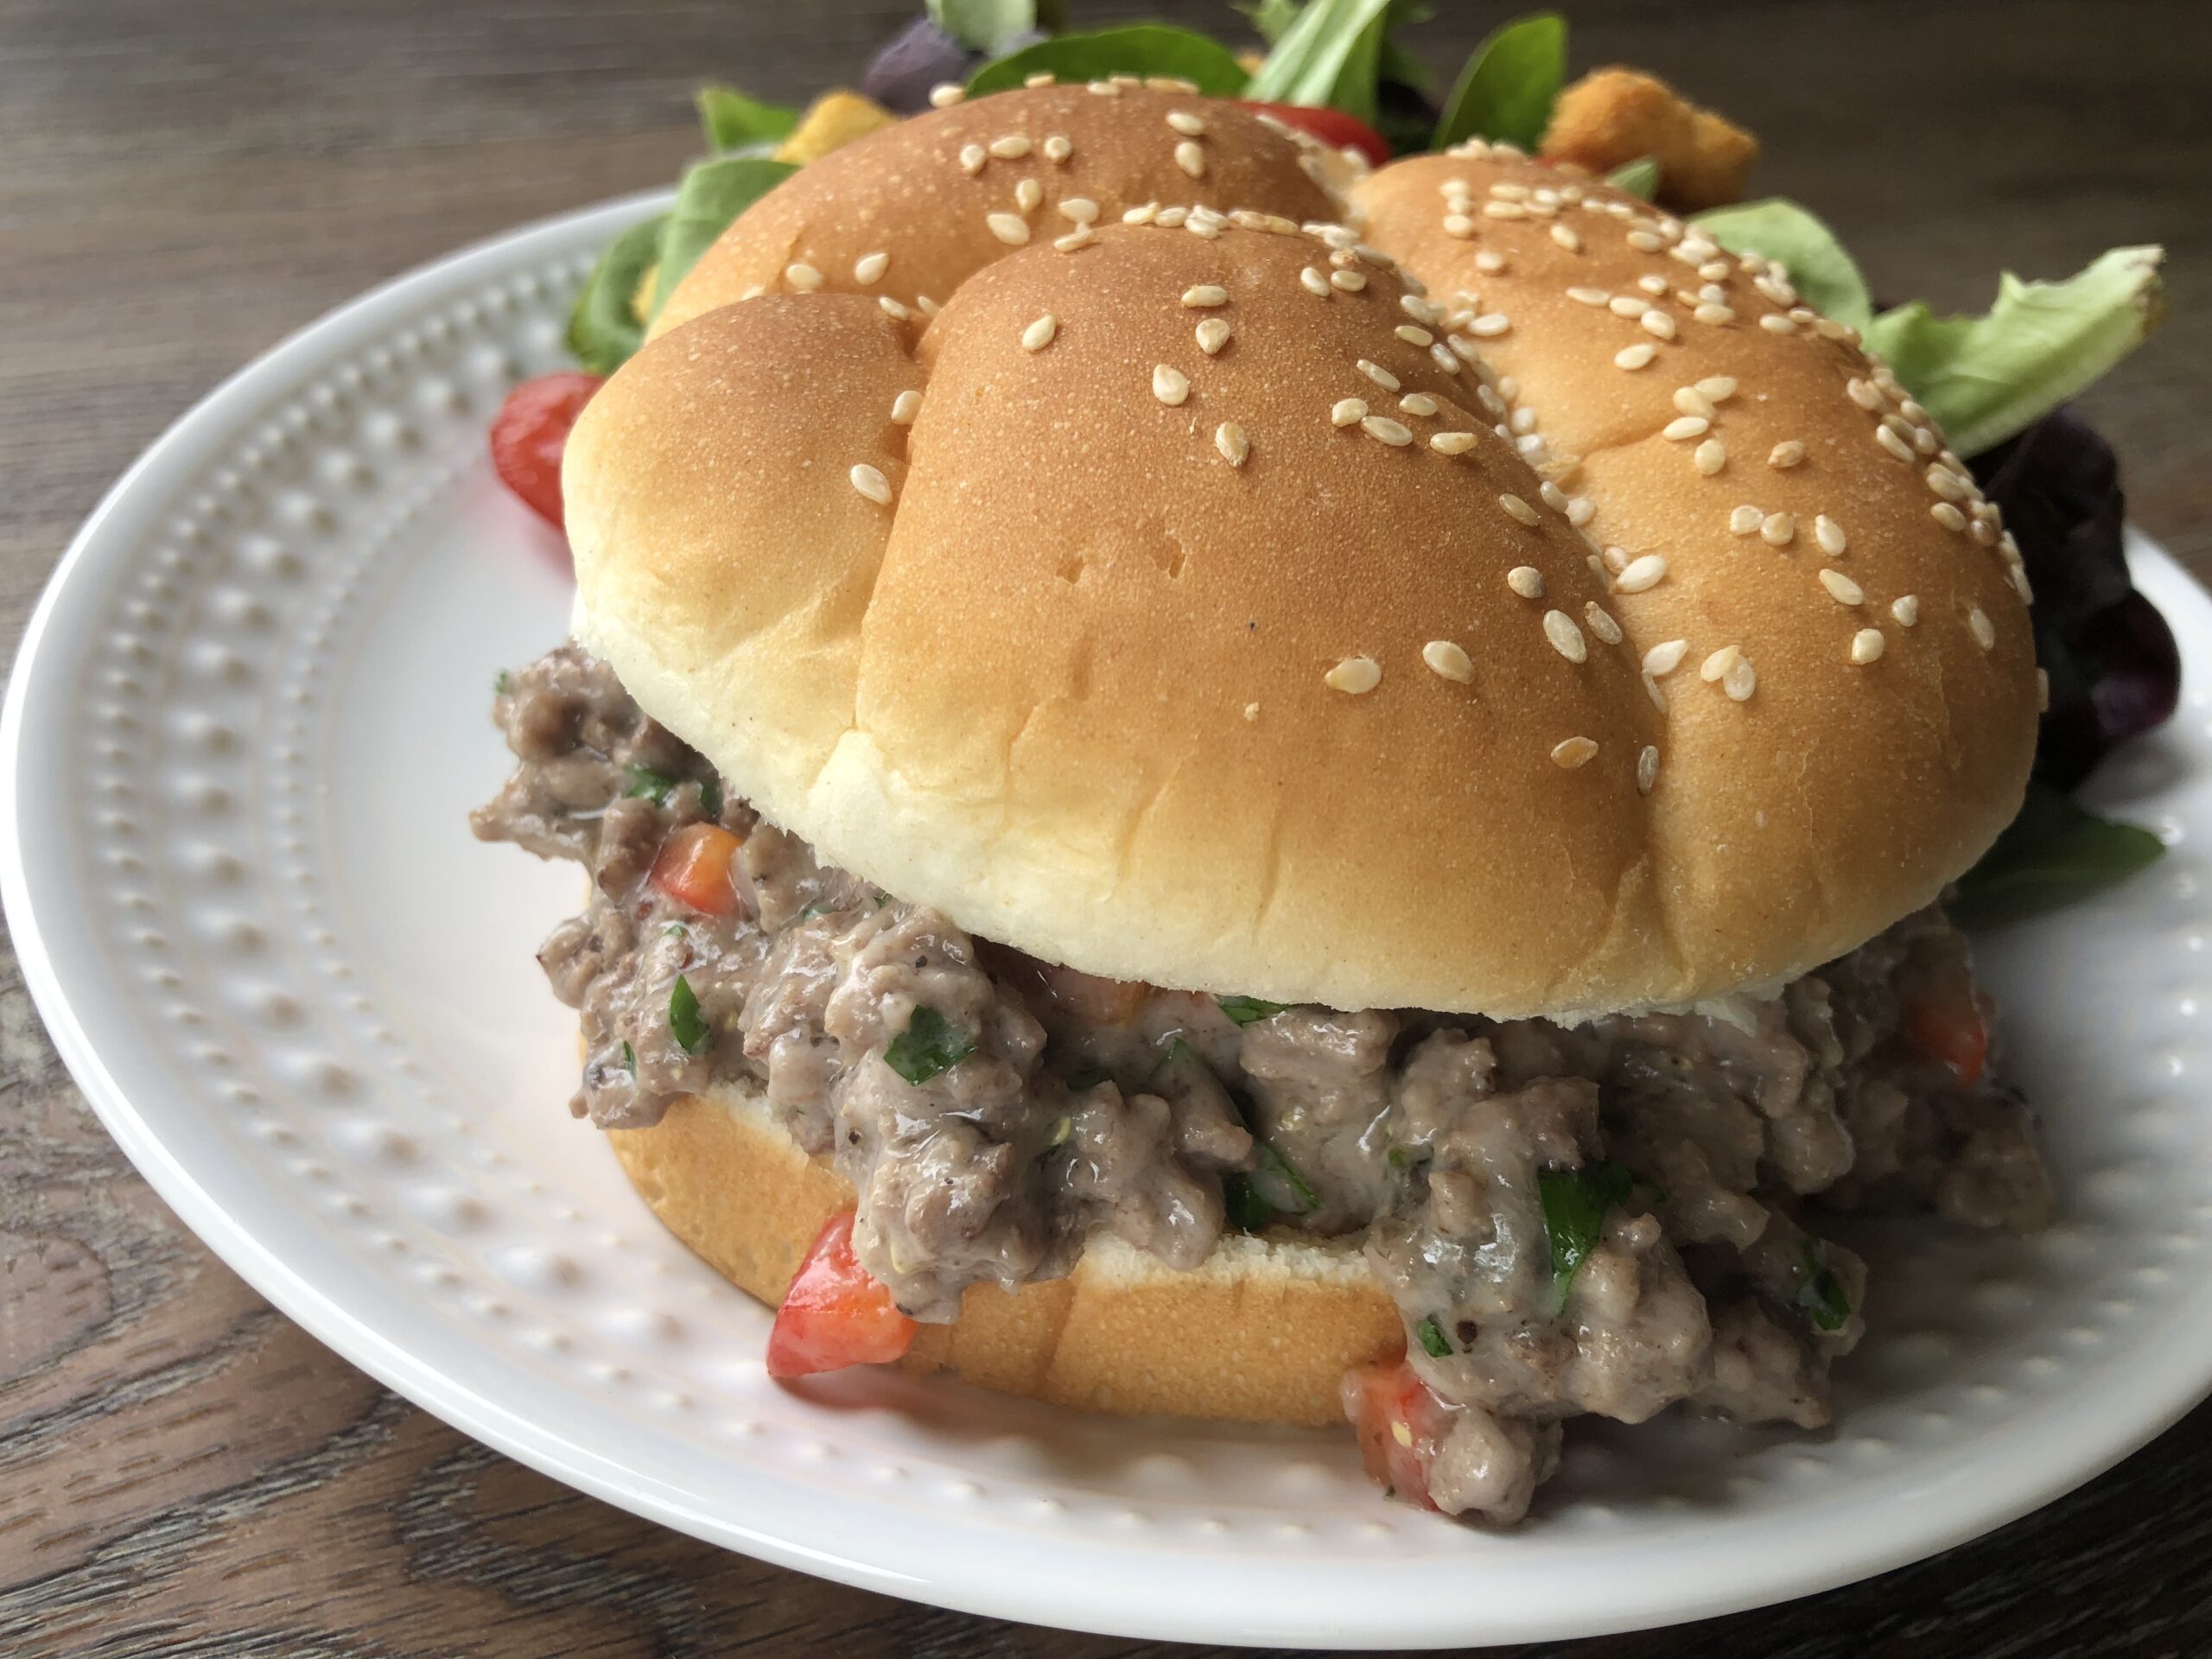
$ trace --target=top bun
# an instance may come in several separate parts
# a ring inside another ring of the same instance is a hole
[[[1805,971],[1926,902],[1977,856],[2018,806],[2033,743],[2037,690],[2028,622],[1986,511],[1951,462],[1930,494],[1942,441],[1841,331],[1792,306],[1779,276],[1745,271],[1627,199],[1529,166],[1439,158],[1387,168],[1366,192],[1373,217],[1452,300],[1432,305],[1349,232],[1306,232],[1274,221],[1111,225],[1066,252],[1040,241],[969,276],[921,335],[858,296],[771,296],[709,311],[646,346],[589,404],[570,442],[563,481],[581,587],[575,627],[652,715],[704,752],[765,812],[844,867],[982,935],[1100,976],[1282,1001],[1557,1017],[1694,1001]],[[1645,325],[1566,293],[1643,296],[1646,276],[1668,279]],[[1732,315],[1699,321],[1676,289],[1712,280]],[[1535,215],[1486,218],[1468,194]],[[1617,352],[1649,344],[1653,361],[1617,368]]]
[[[862,293],[926,316],[978,270],[1033,240],[1042,245],[1148,202],[1257,210],[1302,221],[1341,219],[1347,207],[1329,181],[1344,167],[1311,139],[1241,106],[1128,83],[1031,87],[957,104],[877,130],[809,164],[744,213],[678,283],[652,327],[656,336],[715,308],[764,293]]]

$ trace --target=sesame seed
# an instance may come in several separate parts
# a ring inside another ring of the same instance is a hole
[[[1473,447],[1477,440],[1477,434],[1467,431],[1444,431],[1432,435],[1429,445],[1439,453],[1447,455],[1459,455],[1465,453]]]
[[[1587,737],[1577,735],[1562,741],[1550,751],[1550,759],[1562,769],[1572,770],[1578,769],[1594,758],[1598,752],[1598,745]]]
[[[2036,671],[2037,709],[2038,713],[2048,712],[2050,706],[2050,681],[2047,671],[2039,667]]]
[[[1153,223],[1159,210],[1157,202],[1149,202],[1125,210],[1122,215],[1122,223],[1129,225],[1142,225]]]
[[[1707,683],[1717,683],[1743,658],[1739,646],[1730,645],[1722,647],[1711,653],[1701,664],[1700,671],[1700,678]]]
[[[1429,356],[1441,371],[1448,374],[1456,375],[1459,372],[1459,363],[1452,350],[1441,341],[1429,346]]]
[[[1885,652],[1886,639],[1878,628],[1866,628],[1859,631],[1853,636],[1848,651],[1848,661],[1856,665],[1867,665],[1878,660]]]
[[[1646,554],[1635,558],[1621,569],[1614,582],[1615,591],[1633,594],[1647,591],[1664,577],[1668,563],[1663,556],[1656,554]]]
[[[1732,274],[1732,268],[1726,260],[1715,260],[1698,266],[1698,276],[1709,283],[1717,283],[1724,281]]]
[[[1196,308],[1208,308],[1219,307],[1228,303],[1230,297],[1225,287],[1211,284],[1201,284],[1187,289],[1180,297],[1183,307]]]
[[[1300,270],[1300,281],[1307,291],[1323,298],[1329,298],[1333,291],[1325,276],[1315,267],[1306,266]]]
[[[987,147],[990,156],[1001,159],[1019,159],[1029,154],[1032,147],[1030,139],[1024,135],[1012,134],[995,138]]]
[[[1043,153],[1048,160],[1055,164],[1063,164],[1071,156],[1072,148],[1071,141],[1064,135],[1053,135],[1047,137],[1041,147]]]
[[[1400,399],[1399,406],[1402,411],[1419,416],[1433,416],[1437,413],[1438,406],[1433,398],[1426,394],[1417,392],[1406,395]]]
[[[898,394],[893,404],[890,418],[893,424],[911,425],[918,416],[922,399],[918,391],[909,389]]]
[[[1891,614],[1900,626],[1910,627],[1916,626],[1919,617],[1919,600],[1916,594],[1904,594],[1896,600],[1890,607]]]
[[[784,279],[789,287],[799,292],[811,292],[821,289],[824,280],[821,272],[810,264],[800,262],[788,264],[783,272]]]
[[[1152,387],[1154,397],[1162,404],[1170,406],[1179,406],[1186,401],[1190,388],[1188,378],[1179,371],[1166,364],[1156,364],[1152,372]]]
[[[1802,463],[1807,455],[1806,447],[1801,441],[1789,440],[1778,443],[1769,452],[1768,465],[1777,469],[1789,469]]]
[[[972,176],[981,172],[988,161],[988,153],[982,145],[971,143],[963,147],[959,154],[959,163],[964,172]]]
[[[1206,130],[1205,124],[1200,117],[1191,111],[1178,110],[1168,112],[1165,118],[1166,124],[1179,134],[1194,137],[1204,134]]]
[[[1762,510],[1755,505],[1745,504],[1738,506],[1732,510],[1728,521],[1728,527],[1732,533],[1740,536],[1746,536],[1758,532],[1765,516]]]
[[[1656,354],[1656,347],[1648,342],[1638,342],[1624,348],[1616,353],[1613,361],[1618,367],[1630,371],[1639,370],[1652,363]]]
[[[1637,770],[1637,785],[1639,794],[1649,795],[1655,786],[1659,766],[1659,752],[1656,746],[1645,746],[1639,753]]]
[[[1500,505],[1508,513],[1525,524],[1534,526],[1541,521],[1537,511],[1517,494],[1507,493],[1499,494],[1498,500]]]
[[[1725,694],[1733,701],[1739,702],[1748,700],[1755,690],[1757,683],[1756,671],[1749,658],[1739,656],[1721,677],[1720,683]]]
[[[939,308],[938,302],[927,294],[917,294],[913,302],[914,309],[925,318],[933,318],[938,315]]]
[[[1412,324],[1402,324],[1395,327],[1394,332],[1396,337],[1410,345],[1425,349],[1434,343],[1435,336],[1427,329]]]
[[[1655,707],[1662,714],[1667,712],[1669,705],[1668,696],[1656,680],[1649,672],[1640,676],[1641,682]]]
[[[1841,555],[1847,549],[1847,538],[1845,531],[1838,523],[1824,513],[1815,516],[1814,529],[1815,540],[1821,551],[1832,556]]]
[[[1498,251],[1484,249],[1475,254],[1474,263],[1478,271],[1488,275],[1498,274],[1506,269],[1505,257]]]
[[[1014,246],[1025,245],[1030,240],[1030,229],[1026,221],[1017,214],[1001,212],[995,212],[987,215],[986,223],[993,236],[1003,244]]]
[[[1656,338],[1670,340],[1676,337],[1676,327],[1671,316],[1655,308],[1644,312],[1638,320],[1641,327]]]
[[[1344,658],[1325,675],[1325,683],[1333,690],[1354,696],[1366,694],[1380,683],[1382,670],[1372,658],[1363,656]]]
[[[1187,207],[1178,206],[1170,206],[1160,208],[1154,215],[1152,222],[1166,228],[1179,228],[1185,223],[1190,211]]]
[[[1442,221],[1443,228],[1447,235],[1462,239],[1471,238],[1475,235],[1477,227],[1474,219],[1464,213],[1448,213]]]
[[[1608,308],[1615,315],[1630,319],[1639,318],[1650,309],[1649,302],[1633,295],[1613,296],[1607,302]]]
[[[1389,417],[1370,415],[1360,422],[1361,429],[1370,435],[1391,447],[1402,447],[1411,443],[1414,434],[1404,424]]]
[[[1501,219],[1518,219],[1529,217],[1526,208],[1517,203],[1510,201],[1493,200],[1484,204],[1483,210],[1485,216]]]
[[[1585,621],[1590,631],[1606,644],[1618,645],[1623,642],[1623,632],[1618,622],[1594,601],[1586,603],[1584,613]]]
[[[1355,365],[1360,372],[1386,389],[1394,391],[1400,389],[1401,383],[1395,375],[1369,359],[1360,358]]]
[[[1465,650],[1452,641],[1439,639],[1427,642],[1421,652],[1425,664],[1437,675],[1449,681],[1460,683],[1471,683],[1473,677],[1473,664]]]
[[[1841,604],[1851,606],[1861,604],[1865,598],[1864,591],[1855,581],[1832,568],[1824,568],[1819,573],[1819,579],[1830,595]]]
[[[1198,324],[1195,332],[1197,343],[1203,353],[1209,356],[1217,354],[1228,342],[1231,335],[1231,325],[1225,321],[1217,318],[1206,318]]]
[[[1192,179],[1203,178],[1206,170],[1205,156],[1202,149],[1195,141],[1185,140],[1174,146],[1174,159],[1179,168]]]
[[[1889,424],[1883,424],[1874,429],[1874,436],[1878,443],[1897,459],[1909,462],[1915,459],[1912,445]]]
[[[1693,453],[1694,464],[1700,474],[1706,476],[1715,476],[1726,467],[1726,452],[1722,441],[1713,436],[1700,443]]]
[[[1980,606],[1972,606],[1968,610],[1967,619],[1969,631],[1980,648],[1986,652],[1993,648],[1996,638],[1993,625]]]
[[[1568,251],[1580,251],[1582,244],[1580,238],[1569,226],[1560,223],[1554,223],[1549,229],[1549,233],[1554,242]]]
[[[1467,325],[1467,332],[1479,338],[1492,338],[1505,334],[1511,327],[1510,320],[1504,314],[1493,313],[1476,317]]]
[[[1764,518],[1759,527],[1760,537],[1767,544],[1778,548],[1790,544],[1795,537],[1795,516],[1787,512],[1776,512]]]
[[[1348,397],[1338,401],[1331,407],[1331,423],[1338,428],[1347,427],[1360,422],[1368,413],[1368,405],[1362,398]]]
[[[1656,298],[1663,296],[1667,292],[1668,283],[1666,278],[1656,273],[1649,273],[1637,279],[1637,286],[1644,293]]]
[[[1872,412],[1881,408],[1885,400],[1881,391],[1866,379],[1853,378],[1847,382],[1847,391],[1851,400],[1863,409]]]
[[[1972,486],[1938,461],[1928,467],[1923,476],[1929,488],[1944,499],[1955,502],[1964,499],[1972,493]]]
[[[912,314],[905,305],[888,296],[880,296],[877,302],[880,308],[887,315],[899,321],[907,321]]]
[[[1020,344],[1025,350],[1033,353],[1039,351],[1051,343],[1055,337],[1057,330],[1057,320],[1052,313],[1045,313],[1025,327],[1020,335]]]
[[[1681,442],[1704,435],[1711,428],[1710,419],[1700,416],[1684,416],[1669,422],[1662,430],[1662,436],[1672,442]]]
[[[1715,326],[1726,324],[1734,320],[1735,313],[1730,307],[1719,302],[1706,301],[1699,302],[1694,307],[1691,314],[1694,321],[1705,324]]]
[[[1955,533],[1963,532],[1967,527],[1967,519],[1958,507],[1947,501],[1940,501],[1931,505],[1931,515],[1940,525]]]
[[[1523,565],[1512,568],[1506,575],[1506,582],[1511,591],[1520,597],[1532,600],[1542,597],[1545,590],[1542,575],[1533,567]],[[1534,523],[1535,519],[1532,512],[1523,522]],[[1517,501],[1519,498],[1505,497],[1502,500]],[[1527,504],[1519,503],[1524,511]]]
[[[1560,655],[1572,663],[1581,664],[1586,660],[1587,648],[1581,629],[1562,611],[1553,609],[1546,612],[1542,620],[1542,626],[1548,640]]]
[[[1567,498],[1564,493],[1554,481],[1545,480],[1540,485],[1540,495],[1544,504],[1556,512],[1563,513],[1567,511]]]
[[[1564,511],[1569,524],[1579,529],[1586,525],[1595,515],[1594,504],[1587,497],[1575,496],[1569,499]]]
[[[1676,410],[1684,416],[1712,419],[1716,412],[1713,401],[1696,386],[1687,386],[1676,389],[1671,400]]]
[[[1603,288],[1586,286],[1573,286],[1565,289],[1567,296],[1579,303],[1599,308],[1607,307],[1612,296]]]
[[[1630,246],[1641,251],[1657,252],[1665,246],[1663,238],[1649,230],[1637,229],[1627,233],[1626,239]]]
[[[849,478],[854,489],[866,498],[880,505],[888,505],[893,499],[891,487],[883,473],[873,465],[860,462],[849,468]]]
[[[1232,467],[1242,467],[1249,452],[1249,442],[1241,425],[1234,422],[1224,422],[1217,428],[1215,441],[1217,450]]]
[[[1938,436],[1933,429],[1926,427],[1916,427],[1912,429],[1911,436],[1914,448],[1918,454],[1924,455],[1936,454],[1941,447]]]
[[[1767,332],[1781,334],[1795,334],[1797,325],[1788,315],[1778,313],[1770,313],[1761,316],[1759,320],[1759,326]]]
[[[1682,639],[1675,639],[1655,645],[1646,652],[1642,660],[1642,670],[1647,675],[1659,678],[1671,672],[1682,662],[1688,648],[1688,642]]]
[[[1041,71],[1026,77],[1024,80],[1024,87],[1033,88],[1053,85],[1056,79],[1055,74],[1050,71]]]
[[[929,101],[933,107],[942,109],[958,103],[965,97],[965,87],[958,83],[946,82],[935,85],[929,92]]]
[[[1122,89],[1109,79],[1098,79],[1086,83],[1086,91],[1091,94],[1105,96],[1118,97]]]
[[[1332,271],[1329,281],[1332,286],[1343,291],[1354,292],[1362,290],[1367,286],[1367,279],[1364,273],[1356,270],[1344,269]]]
[[[1097,238],[1092,227],[1088,224],[1078,226],[1076,230],[1055,238],[1052,245],[1056,250],[1065,252],[1071,252],[1096,243]]]
[[[1096,201],[1084,197],[1072,197],[1061,200],[1057,209],[1062,216],[1078,226],[1089,226],[1097,219],[1100,210]]]
[[[884,275],[889,262],[889,253],[883,251],[877,251],[862,256],[855,264],[854,276],[855,282],[864,285],[872,285]]]
[[[1025,177],[1018,181],[1015,191],[1016,206],[1025,213],[1033,212],[1040,205],[1042,199],[1042,186],[1033,178]]]

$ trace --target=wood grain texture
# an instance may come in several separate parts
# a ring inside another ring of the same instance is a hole
[[[1136,1656],[1198,1650],[1058,1634],[909,1606],[725,1555],[572,1493],[479,1447],[378,1388],[273,1313],[175,1223],[86,1113],[40,1030],[11,959],[0,956],[0,1655],[381,1656]],[[690,149],[690,88],[710,73],[789,99],[847,78],[908,8],[633,0],[0,0],[0,638],[10,647],[67,537],[129,459],[224,373],[359,289],[441,251],[538,215],[670,178]],[[1573,7],[1579,66],[1624,60],[1665,73],[1766,137],[1758,185],[1817,204],[1862,259],[1878,291],[1964,307],[1986,299],[1999,265],[2055,276],[2113,243],[2164,240],[2177,307],[2166,329],[2088,403],[2126,458],[2135,517],[2205,573],[2212,558],[2212,9],[2197,1],[1708,0],[1698,6],[1592,0]],[[1681,1630],[1519,1650],[1579,1659],[1926,1659],[1934,1656],[2197,1656],[2212,1650],[2212,1408],[2080,1493],[1977,1544],[1851,1590]],[[1452,65],[1505,10],[1443,1],[1422,35],[1435,62]],[[1079,4],[1091,19],[1147,10],[1219,27],[1234,21],[1213,3]]]

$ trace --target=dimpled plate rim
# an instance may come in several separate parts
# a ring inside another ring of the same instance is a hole
[[[868,1589],[997,1617],[1146,1638],[1381,1647],[1556,1639],[1704,1617],[1807,1594],[1918,1559],[1998,1526],[2102,1471],[2175,1421],[2212,1386],[2212,1108],[2196,1096],[2209,907],[2194,848],[2212,814],[2212,603],[2164,553],[2134,538],[2137,577],[2176,625],[2191,690],[2173,728],[2100,780],[2105,794],[2176,846],[2161,868],[2117,895],[1997,939],[1984,953],[2032,1073],[2066,1095],[2095,1083],[2097,1099],[2056,1119],[2067,1219],[2039,1242],[1874,1232],[1870,1248],[1953,1297],[1901,1289],[1897,1329],[1877,1332],[1841,1375],[1842,1424],[1827,1436],[1738,1435],[1691,1423],[1583,1435],[1534,1525],[1503,1537],[1434,1522],[1363,1491],[1345,1439],[1087,1419],[897,1376],[801,1395],[759,1382],[761,1320],[648,1226],[604,1263],[581,1266],[573,1240],[604,1217],[543,1217],[544,1235],[469,1244],[470,1217],[543,1187],[505,1148],[409,1103],[438,1085],[399,1034],[364,1026],[377,1001],[302,971],[274,989],[191,933],[201,918],[162,917],[162,880],[225,881],[283,926],[239,929],[240,950],[342,950],[347,869],[300,840],[302,896],[264,890],[190,838],[195,823],[254,809],[245,846],[318,818],[283,804],[348,785],[283,735],[285,695],[314,708],[406,567],[404,537],[448,534],[467,491],[483,496],[482,383],[556,365],[560,321],[597,248],[667,198],[661,192],[543,221],[379,287],[279,346],[186,414],[122,479],[71,545],[35,611],[0,715],[0,890],[29,986],[64,1061],[117,1141],[183,1221],[271,1302],[350,1360],[445,1421],[556,1479],[708,1541]],[[137,745],[166,764],[158,836],[133,817],[134,774],[100,768]],[[387,1169],[442,1157],[446,1124],[475,1161],[398,1179]],[[652,1334],[688,1324],[701,1358]],[[433,865],[448,852],[435,835],[407,854]]]

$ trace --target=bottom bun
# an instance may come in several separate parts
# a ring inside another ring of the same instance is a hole
[[[1397,1312],[1352,1241],[1307,1241],[1280,1232],[1266,1238],[1227,1234],[1198,1268],[1180,1272],[1112,1236],[1094,1236],[1070,1275],[1007,1293],[988,1284],[969,1288],[951,1325],[923,1325],[903,1365],[918,1372],[947,1370],[983,1388],[1092,1411],[1316,1426],[1342,1424],[1338,1381],[1348,1366],[1398,1353],[1405,1339]],[[822,1224],[855,1203],[853,1187],[826,1162],[810,1159],[777,1122],[755,1089],[680,1098],[653,1128],[607,1132],[623,1169],[662,1222],[697,1255],[758,1300],[778,1306]]]

